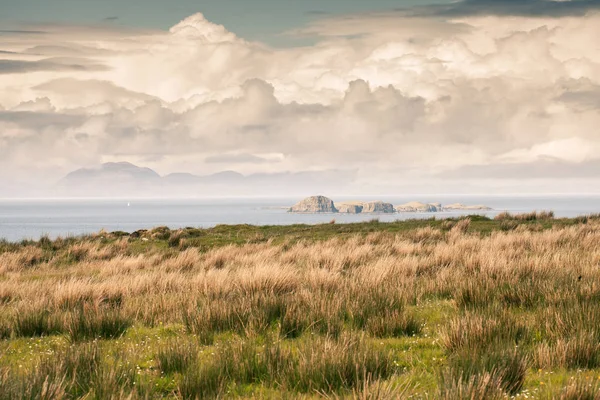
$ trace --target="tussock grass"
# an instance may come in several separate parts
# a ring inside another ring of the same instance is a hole
[[[183,343],[181,341],[173,340],[164,345],[159,350],[157,354],[158,365],[161,371],[166,374],[170,374],[176,372],[180,373],[184,372],[192,365],[197,362],[199,349],[198,347],[191,342]]]
[[[136,392],[135,384],[136,380],[136,374],[134,369],[119,363],[110,364],[103,360],[97,343],[74,345],[64,351],[42,358],[30,372],[24,375],[9,376],[6,372],[0,375],[0,399],[53,399],[95,398],[102,399],[133,397]]]
[[[156,228],[131,234],[103,232],[85,237],[0,244],[0,398],[217,398],[221,397],[272,398],[322,397],[337,398],[424,398],[497,398],[529,394],[543,384],[535,381],[547,371],[556,375],[543,392],[553,398],[596,395],[594,387],[570,387],[569,377],[579,374],[600,375],[600,221],[592,217],[569,220],[555,218],[549,212],[523,216],[503,216],[495,220],[473,216],[462,219],[283,227],[221,226],[209,230]]]
[[[475,389],[482,386],[496,391],[496,386],[509,395],[514,395],[520,392],[524,385],[528,366],[528,362],[525,356],[513,348],[497,348],[489,352],[481,353],[466,351],[453,354],[449,361],[449,366],[443,381],[442,387],[448,381],[452,381],[450,388],[460,387],[462,383],[472,384]]]
[[[443,400],[477,400],[481,399],[492,400],[498,400],[505,399],[506,395],[503,391],[498,377],[489,373],[485,373],[481,375],[471,376],[469,380],[445,378],[440,385],[440,391],[439,398]]]
[[[367,379],[363,381],[362,387],[357,388],[352,391],[351,395],[347,396],[342,396],[338,394],[332,394],[322,393],[325,398],[339,399],[366,400],[387,400],[406,399],[410,398],[410,393],[413,388],[409,383],[403,382],[399,384],[387,381],[371,381]]]
[[[560,400],[600,400],[600,384],[597,382],[591,381],[588,379],[578,379],[570,383],[564,388],[560,394]]]
[[[477,352],[484,352],[491,348],[501,345],[517,345],[525,339],[528,335],[527,327],[521,322],[507,313],[498,314],[495,318],[467,312],[467,313],[451,320],[441,336],[441,340],[445,348],[451,352],[466,351]]]
[[[42,308],[29,307],[18,310],[13,319],[12,331],[15,336],[22,337],[26,337],[47,336],[53,334],[62,332],[63,328],[58,320],[47,310]]]
[[[179,387],[179,394],[186,399],[219,397],[231,381],[239,385],[260,383],[264,385],[302,393],[334,393],[342,389],[360,389],[368,381],[390,378],[396,371],[390,354],[366,344],[358,337],[344,337],[339,339],[319,338],[301,342],[295,350],[288,349],[279,342],[273,343],[269,341],[261,347],[251,340],[233,342],[223,347],[208,361],[186,374]]]
[[[117,311],[101,309],[100,310],[88,308],[65,316],[65,328],[68,333],[71,340],[75,342],[85,340],[96,339],[101,338],[106,339],[119,338],[134,322]]]
[[[532,211],[534,212],[519,214],[512,214],[508,212],[503,212],[497,215],[494,219],[497,221],[536,221],[551,220],[555,218],[554,211]]]

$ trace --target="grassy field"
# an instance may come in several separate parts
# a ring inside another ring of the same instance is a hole
[[[221,226],[206,230],[190,228],[174,231],[164,228],[130,233],[104,232],[81,238],[0,243],[0,399],[240,398],[421,399],[600,399],[600,218],[555,219],[550,213],[517,216],[502,214],[494,220],[476,216],[453,220],[430,220],[381,223],[303,225],[279,227]]]

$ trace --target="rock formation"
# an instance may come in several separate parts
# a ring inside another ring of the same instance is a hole
[[[289,209],[289,212],[296,213],[334,213],[357,214],[393,213],[397,212],[408,213],[425,212],[430,213],[448,211],[487,211],[492,209],[483,205],[474,205],[470,206],[459,203],[444,206],[440,203],[433,203],[411,202],[394,207],[392,204],[380,201],[364,202],[357,201],[333,203],[332,199],[322,196],[314,196],[303,200]]]
[[[483,211],[487,211],[492,210],[491,208],[483,205],[474,205],[470,206],[459,203],[454,203],[456,204],[447,205],[442,208],[446,211],[459,211],[464,210]]]
[[[441,211],[442,208],[440,203],[427,203],[429,204],[418,202],[410,202],[405,204],[397,206],[396,207],[397,212],[436,212]]]
[[[363,208],[362,213],[395,213],[396,211],[393,205],[389,203],[385,203],[381,201],[374,201],[372,202],[368,202],[363,204]]]
[[[363,204],[358,202],[354,203],[355,202],[348,202],[344,203],[335,203],[335,207],[337,208],[339,213],[354,214],[358,214],[363,212]]]
[[[305,199],[301,201],[289,209],[289,212],[294,213],[337,213],[338,211],[334,204],[332,200],[326,197],[322,196],[314,196]]]

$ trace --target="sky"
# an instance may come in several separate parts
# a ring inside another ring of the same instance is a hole
[[[400,8],[426,4],[448,4],[451,0],[300,0],[171,0],[102,0],[0,0],[0,21],[8,26],[17,27],[22,24],[49,23],[104,24],[108,23],[118,26],[122,26],[168,30],[174,23],[200,11],[212,22],[224,25],[239,36],[251,40],[259,40],[274,46],[287,46],[307,43],[308,39],[295,38],[284,33],[326,15],[341,15],[353,13],[394,10]]]
[[[177,171],[205,175],[227,170],[251,174],[342,172],[351,178],[348,191],[393,194],[412,192],[469,193],[561,192],[600,193],[600,41],[600,0],[470,0],[429,2],[401,0],[345,1],[240,0],[196,1],[0,0],[0,196],[26,192],[25,188],[48,188],[72,170],[123,160],[153,169],[163,176]]]

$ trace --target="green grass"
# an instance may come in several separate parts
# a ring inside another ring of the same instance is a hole
[[[0,399],[208,398],[451,399],[537,398],[600,399],[600,320],[597,264],[600,247],[593,219],[555,219],[538,215],[519,219],[507,216],[495,221],[480,216],[465,220],[417,220],[388,223],[333,224],[255,227],[247,225],[171,231],[163,227],[129,236],[126,232],[106,233],[88,237],[18,243],[0,242],[0,255],[23,252],[21,269],[0,274]],[[298,254],[297,244],[309,246],[335,239],[321,254]],[[496,259],[488,259],[478,249],[489,238],[497,238]],[[77,278],[84,283],[57,297],[45,287],[57,287]],[[184,254],[190,248],[199,257],[162,270],[163,266]],[[532,239],[546,232],[554,247],[549,250]],[[258,245],[233,257],[216,251],[227,246],[232,253],[246,245]],[[293,271],[279,281],[276,266]],[[130,267],[126,261],[140,254],[142,262]],[[252,284],[234,280],[241,270]],[[576,234],[560,234],[561,228],[577,229]],[[254,250],[266,253],[260,260],[252,259]],[[222,282],[224,289],[210,289],[211,282]],[[125,280],[129,283],[123,291],[113,289]],[[15,282],[32,290],[14,290]],[[387,268],[368,270],[379,262]],[[516,241],[505,235],[521,235]],[[43,302],[36,293],[45,292]]]
[[[494,220],[481,216],[474,215],[453,220],[419,219],[383,223],[378,221],[346,224],[333,224],[270,226],[236,225],[219,225],[209,229],[188,228],[170,231],[163,227],[157,228],[160,234],[154,234],[153,230],[143,231],[130,239],[131,243],[128,249],[129,254],[146,254],[150,250],[167,250],[171,248],[181,248],[196,247],[203,250],[230,245],[240,245],[250,243],[265,243],[270,241],[275,244],[292,243],[303,240],[320,241],[336,238],[344,239],[357,235],[365,235],[378,232],[391,233],[405,233],[428,227],[447,230],[448,222],[458,221],[467,218],[471,220],[468,231],[484,234],[489,234],[494,231],[502,230],[502,223],[506,220]],[[37,241],[27,241],[20,244],[6,243],[0,247],[0,253],[26,245],[40,247],[48,252],[43,259],[31,261],[36,264],[47,259],[54,253],[67,250],[69,244],[78,239],[71,238],[63,240],[58,244],[49,243],[45,240]],[[570,226],[580,223],[577,219],[564,219],[527,220],[518,221],[518,224],[536,230],[540,229],[544,230],[559,227]],[[125,237],[127,233],[119,231],[102,235],[101,243],[110,244]],[[73,256],[66,256],[63,262],[72,264]]]

